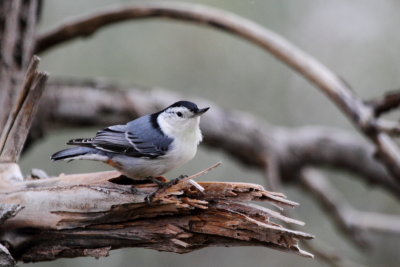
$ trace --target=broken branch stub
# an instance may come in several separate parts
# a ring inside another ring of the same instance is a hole
[[[272,209],[249,203],[249,201],[264,201],[276,205],[294,207],[297,203],[287,200],[283,194],[266,191],[261,185],[242,183],[208,182],[198,182],[205,190],[201,192],[187,179],[183,179],[155,196],[151,205],[147,204],[145,198],[159,188],[154,184],[131,185],[125,182],[117,171],[71,175],[63,175],[54,178],[26,181],[0,189],[0,202],[25,206],[15,217],[9,219],[1,226],[0,239],[9,244],[9,250],[16,260],[27,262],[50,260],[63,257],[93,256],[98,257],[108,255],[108,250],[126,247],[141,247],[178,253],[185,253],[208,246],[263,246],[312,258],[312,255],[298,248],[298,241],[312,239],[312,235],[303,232],[291,230],[279,224],[280,221],[302,225],[302,222],[286,217]]]

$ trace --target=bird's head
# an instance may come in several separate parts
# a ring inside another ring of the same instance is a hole
[[[200,116],[206,112],[210,107],[199,109],[197,105],[192,102],[186,101],[180,101],[175,103],[158,113],[157,121],[162,131],[166,134],[172,137],[175,137],[179,135],[184,135],[188,134],[193,133],[199,129]]]

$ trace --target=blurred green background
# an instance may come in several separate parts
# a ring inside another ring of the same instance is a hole
[[[108,27],[87,39],[81,39],[60,46],[42,55],[41,69],[49,71],[52,77],[101,77],[126,84],[136,84],[161,87],[186,94],[189,101],[191,95],[211,99],[223,107],[251,112],[272,124],[293,127],[307,125],[325,125],[347,129],[357,134],[338,110],[317,90],[304,79],[270,55],[258,48],[238,38],[213,29],[169,20],[153,19],[118,24]],[[396,0],[375,1],[369,0],[338,1],[308,0],[291,1],[287,0],[249,1],[243,0],[205,1],[190,1],[220,8],[250,19],[278,33],[318,59],[348,81],[357,92],[365,98],[380,96],[383,92],[400,87],[399,33],[400,19],[400,2]],[[135,248],[112,251],[109,257],[96,260],[92,258],[64,259],[48,263],[28,264],[24,266],[186,266],[190,264],[198,266],[322,266],[319,262],[263,248],[249,247],[245,248],[208,248],[185,255],[180,255]],[[294,188],[284,188],[290,199],[302,203],[297,210],[298,218],[306,222],[304,230],[317,235],[316,245],[333,249],[350,260],[370,266],[397,266],[400,261],[399,249],[400,241],[399,236],[384,234],[371,234],[373,249],[365,254],[356,249],[333,227],[329,220],[306,194]],[[51,163],[48,159],[52,152],[62,148],[68,139],[93,135],[97,129],[83,129],[79,130],[62,129],[51,132],[24,155],[21,163],[25,174],[32,168],[42,168],[50,174],[107,170],[107,166],[95,162]],[[399,204],[383,190],[372,188],[351,178],[345,173],[329,173],[331,180],[356,209],[386,213],[400,214]],[[202,147],[195,160],[168,175],[190,174],[221,160],[226,164],[201,179],[206,180],[246,181],[264,184],[262,174],[246,168],[219,152]],[[69,18],[107,6],[132,3],[136,1],[100,0],[66,1],[53,0],[45,1],[40,29],[45,30]]]

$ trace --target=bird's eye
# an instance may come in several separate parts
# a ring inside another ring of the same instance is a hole
[[[176,116],[182,117],[184,115],[180,112],[175,113],[178,115]]]

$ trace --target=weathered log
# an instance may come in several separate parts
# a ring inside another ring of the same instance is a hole
[[[304,232],[291,230],[277,223],[280,222],[303,225],[302,222],[286,217],[272,209],[248,203],[250,201],[265,201],[277,206],[295,207],[297,203],[287,200],[283,194],[266,191],[261,185],[242,183],[203,182],[199,183],[205,190],[201,193],[187,180],[183,179],[167,188],[158,191],[156,184],[135,184],[115,171],[108,172],[68,175],[37,180],[29,180],[0,187],[0,202],[24,207],[16,216],[5,221],[0,230],[0,240],[7,244],[9,250],[15,259],[23,262],[51,260],[62,257],[94,256],[98,257],[108,255],[108,250],[124,247],[142,247],[179,253],[185,253],[208,246],[263,246],[312,258],[312,255],[298,248],[298,241],[314,237]],[[146,203],[146,195],[156,192],[151,204]]]

